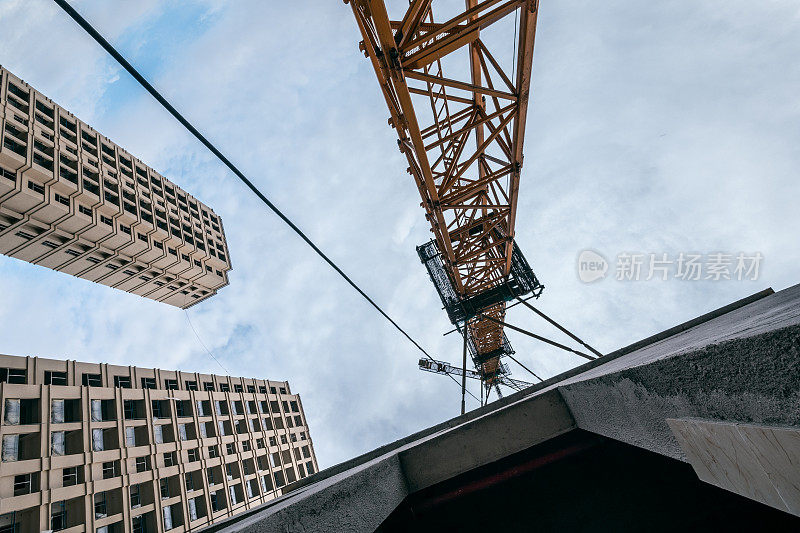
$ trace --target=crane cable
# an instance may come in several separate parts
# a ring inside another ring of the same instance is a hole
[[[60,7],[104,49],[181,124],[225,165],[276,215],[287,225],[354,289],[431,361],[435,361],[421,345],[416,341],[346,274],[299,228],[258,189],[223,153],[202,134],[157,91],[107,40],[65,0],[53,0]],[[451,376],[449,377],[461,388],[460,384]],[[472,397],[478,400],[471,392]]]

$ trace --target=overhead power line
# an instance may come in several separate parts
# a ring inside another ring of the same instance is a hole
[[[332,268],[354,289],[420,351],[429,359],[434,361],[433,357],[394,320],[369,296],[338,266],[297,226],[252,183],[221,151],[202,134],[164,97],[86,20],[65,0],[53,0],[60,7],[104,49],[145,89],[180,123],[224,164],[276,215],[287,225]],[[457,381],[450,376],[456,384],[461,388]],[[470,393],[472,397],[479,401],[477,397]]]

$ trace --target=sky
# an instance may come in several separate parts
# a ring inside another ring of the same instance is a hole
[[[536,304],[604,354],[769,286],[777,290],[797,284],[800,179],[800,6],[793,0],[763,2],[670,0],[659,2],[541,1],[515,238],[546,289]],[[460,392],[452,380],[417,370],[419,353],[146,93],[50,0],[0,0],[0,63],[214,209],[223,219],[233,267],[229,286],[188,312],[0,255],[0,353],[216,373],[226,373],[205,351],[204,343],[231,375],[286,380],[301,396],[320,466],[326,467],[459,414]],[[283,2],[200,0],[74,1],[72,5],[114,44],[155,86],[371,296],[437,359],[460,362],[460,338],[441,335],[451,327],[414,248],[431,238],[414,183],[407,173],[371,66],[358,49],[359,33],[348,5],[323,0]],[[517,358],[545,379],[579,364],[584,360],[509,331]],[[507,321],[559,341],[569,340],[520,305],[508,312]],[[606,260],[606,277],[587,283],[578,276],[578,256],[588,249]],[[676,277],[679,254],[700,256],[701,280]],[[757,272],[735,279],[737,254],[760,255]],[[667,277],[649,276],[650,254],[669,260]],[[706,279],[714,254],[734,279]],[[532,381],[522,368],[510,362],[515,378]],[[639,279],[624,265],[642,263]],[[514,37],[507,35],[508,56],[512,55]]]

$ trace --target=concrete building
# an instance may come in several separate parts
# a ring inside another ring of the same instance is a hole
[[[0,463],[0,533],[52,531],[99,533],[191,531],[280,497],[287,485],[319,470],[299,395],[292,393],[287,382],[56,360],[0,355],[0,388],[2,456]]]
[[[5,69],[0,68],[0,253],[169,304],[184,308],[210,297],[228,283],[227,274],[231,266],[221,219],[212,210]]]
[[[490,404],[293,483],[286,495],[209,527],[208,532],[284,533],[288,531],[409,532],[566,531],[800,531],[800,285],[775,293],[769,289],[696,318]]]

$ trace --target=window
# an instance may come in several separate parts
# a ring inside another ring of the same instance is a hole
[[[200,456],[199,449],[197,448],[192,448],[194,449],[189,449],[187,453],[189,463],[190,462],[195,462],[200,460]]]
[[[42,194],[44,193],[44,187],[41,185],[37,183],[32,181],[28,181],[27,186],[30,189],[37,193]]]
[[[94,387],[102,387],[102,379],[100,374],[83,373],[82,378],[82,382],[83,386]]]
[[[284,387],[280,387],[279,390],[280,390],[280,394],[285,395],[283,394],[287,394],[287,389]]]
[[[158,444],[164,443],[163,426],[161,425],[154,425],[153,428],[154,441],[157,445]]]
[[[229,385],[225,383],[221,383],[220,386],[220,391],[223,392],[229,392],[230,390],[230,389]]]
[[[272,436],[269,437],[269,442],[270,446],[277,446],[277,442],[276,437]]]
[[[280,435],[280,439],[282,444],[287,444],[287,439],[285,434],[281,434],[283,435]]]
[[[168,452],[163,455],[164,459],[164,463],[165,467],[168,467],[173,466],[178,464],[176,452]]]
[[[266,386],[259,386],[259,393],[262,394],[267,394],[267,390]]]
[[[51,503],[51,516],[50,525],[52,531],[58,531],[67,528],[66,501],[60,501]]]
[[[113,226],[113,220],[110,218],[104,215],[100,215],[100,219],[101,223],[102,223],[109,226]]]
[[[256,391],[255,386],[251,385],[248,385],[247,388],[247,392],[250,393],[255,393]]]
[[[65,453],[65,431],[53,431],[51,434],[51,455],[56,456],[63,456]]]
[[[160,479],[160,496],[162,500],[170,498],[169,497],[169,479],[167,478],[164,478]]]
[[[274,472],[275,486],[277,487],[281,487],[285,485],[286,484],[284,480],[284,475],[282,470],[279,470]]]
[[[124,376],[114,376],[114,386],[120,388],[125,388],[130,389],[132,385],[130,377]]]
[[[214,472],[212,468],[207,468],[206,471],[207,480],[209,485],[214,485],[215,483],[216,485]]]
[[[208,454],[210,458],[214,458],[219,457],[219,455],[218,446],[214,445],[216,446],[209,446],[208,449]]]
[[[92,429],[92,451],[103,451],[105,448],[103,434],[103,429]]]
[[[134,484],[130,486],[130,502],[131,508],[137,508],[141,506],[141,493],[140,484]]]
[[[196,500],[199,500],[199,498],[193,498],[188,500],[188,504],[189,516],[190,522],[197,520],[199,516],[198,516]]]
[[[79,474],[78,467],[71,467],[63,469],[62,476],[63,485],[64,487],[76,485],[80,482],[79,478]]]
[[[19,441],[20,435],[4,435],[2,442],[2,462],[11,462],[19,460]]]
[[[252,447],[250,441],[243,441],[242,444],[242,450],[245,452],[251,451]]]
[[[142,456],[136,458],[135,463],[136,468],[136,472],[145,472],[151,470],[151,464],[149,456]]]
[[[270,389],[270,394],[275,394],[277,393],[276,388],[271,386],[269,389]]]
[[[140,515],[132,517],[132,533],[146,533],[145,524],[145,515]]]
[[[140,418],[139,415],[140,409],[137,408],[137,400],[123,400],[123,404],[124,418],[127,420],[134,420]]]
[[[119,461],[111,461],[109,462],[104,462],[102,466],[102,471],[103,479],[108,479],[116,477],[120,475]]]
[[[94,505],[95,519],[103,518],[107,517],[107,508],[106,493],[101,491],[94,494]]]
[[[308,473],[308,475],[310,475],[314,474],[314,469],[313,464],[312,462],[308,462],[307,464],[306,462],[306,469]]]
[[[193,474],[192,472],[188,472],[184,474],[184,475],[186,490],[190,491],[194,490],[194,481]]]
[[[67,372],[49,371],[45,371],[45,385],[67,385]]]
[[[238,384],[234,384],[234,392],[238,393],[242,393],[243,392],[243,388],[242,385]]]
[[[166,379],[165,382],[165,388],[168,390],[178,390],[178,381],[174,379]]]
[[[213,382],[204,382],[203,385],[203,390],[206,391],[211,391],[211,392],[215,391],[215,388]]]
[[[187,428],[187,424],[180,424],[178,425],[179,433],[179,437],[181,441],[185,441],[188,440]]]
[[[136,428],[128,426],[129,427],[125,427],[125,442],[126,446],[131,447],[136,446],[135,429]],[[160,426],[155,426],[158,427]]]
[[[294,418],[294,422],[296,427],[299,427],[303,425],[301,416],[299,415],[295,415]]]
[[[114,400],[90,400],[91,421],[113,421],[116,417],[116,412]]]
[[[226,446],[226,453],[229,455],[234,454],[236,453],[235,444],[236,443],[227,443]]]
[[[156,382],[155,378],[147,378],[143,377],[142,379],[141,377],[142,388],[145,389],[156,389]]]
[[[19,399],[7,398],[5,401],[5,408],[4,423],[11,425],[23,425],[39,423],[39,399]]]
[[[79,204],[78,206],[78,210],[80,213],[90,217],[92,217],[93,213],[92,209],[88,207]]]
[[[176,400],[175,404],[176,416],[179,417],[192,417],[191,403],[188,401]]]
[[[291,401],[290,403],[292,413],[293,412],[299,412],[299,410],[297,401]]]
[[[185,383],[186,390],[191,391],[196,391],[198,390],[197,383],[196,381],[190,381],[186,380]]]
[[[54,197],[56,201],[57,202],[68,207],[70,206],[70,199],[55,192]]]
[[[270,401],[270,410],[274,413],[279,413],[280,411],[279,402],[277,401]]]
[[[156,419],[165,418],[169,418],[169,406],[167,400],[152,400],[152,416]]]
[[[265,442],[263,438],[259,438],[256,440],[257,448],[261,449],[265,448]]]
[[[38,472],[14,476],[14,496],[30,494],[39,490],[38,483]]]

